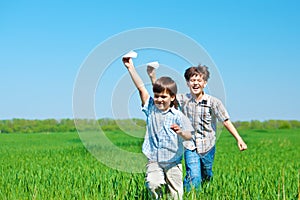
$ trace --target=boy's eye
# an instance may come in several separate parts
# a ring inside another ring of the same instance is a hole
[[[159,98],[159,97],[164,99],[168,97],[165,95],[154,95],[155,98]]]
[[[199,82],[202,82],[202,80],[198,79],[190,79],[190,82],[197,82],[195,81]]]

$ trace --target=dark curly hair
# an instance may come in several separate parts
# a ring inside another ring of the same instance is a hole
[[[210,74],[208,70],[208,67],[204,65],[199,64],[197,67],[193,66],[187,69],[186,70],[184,74],[185,80],[188,81],[189,81],[191,77],[195,75],[199,75],[202,76],[203,80],[208,81],[208,80],[210,76]]]

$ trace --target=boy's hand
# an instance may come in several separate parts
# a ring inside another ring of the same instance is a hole
[[[181,129],[180,128],[177,124],[173,124],[173,126],[172,124],[170,128],[175,132],[178,134],[182,133],[181,132]]]
[[[238,142],[238,146],[241,152],[242,151],[243,151],[247,149],[247,145],[246,144],[243,140],[239,140]]]
[[[123,63],[127,69],[132,68],[134,67],[133,63],[132,58],[128,57],[123,57],[122,59]]]
[[[150,66],[147,66],[147,72],[149,77],[153,77],[155,74],[155,68]]]
[[[152,66],[147,66],[147,72],[149,77],[150,77],[152,85],[155,83],[156,79],[156,77],[155,68],[151,67]]]
[[[177,134],[183,138],[184,140],[188,140],[192,138],[191,132],[189,131],[182,131],[179,125],[175,124],[172,124],[170,128]]]

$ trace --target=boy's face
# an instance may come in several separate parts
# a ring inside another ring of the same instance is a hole
[[[159,93],[154,93],[154,102],[157,108],[162,111],[165,111],[169,109],[172,101],[174,101],[175,97],[176,96],[170,96],[170,94],[166,91]]]
[[[188,82],[187,80],[187,84],[189,88],[191,93],[195,95],[199,95],[202,94],[204,88],[206,87],[207,81],[206,82],[200,74],[198,74],[191,76]]]

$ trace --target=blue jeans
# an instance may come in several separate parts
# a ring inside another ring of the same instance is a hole
[[[212,168],[214,159],[215,151],[215,146],[205,154],[203,155],[197,153],[196,149],[191,151],[191,150],[186,149],[184,153],[186,170],[186,175],[184,181],[184,187],[186,191],[190,191],[193,186],[196,190],[200,188],[202,182],[211,179],[213,175]]]

